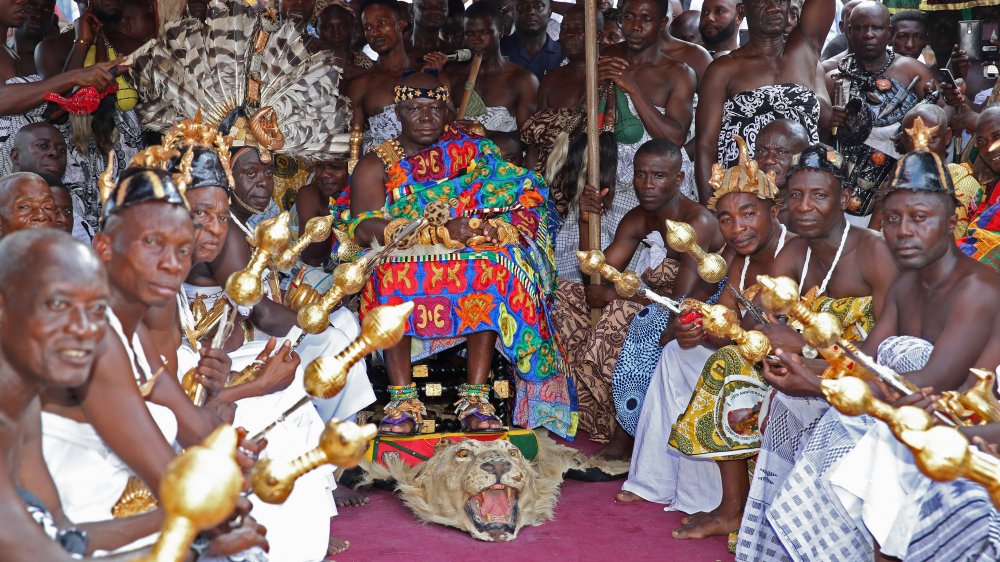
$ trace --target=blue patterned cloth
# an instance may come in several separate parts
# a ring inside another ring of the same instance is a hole
[[[634,436],[647,390],[653,373],[660,358],[662,348],[659,344],[661,334],[671,323],[671,311],[654,302],[636,313],[629,327],[628,332],[612,376],[612,394],[615,404],[616,420],[627,433]],[[707,300],[707,304],[716,304],[728,280],[728,276],[720,282],[715,293]]]

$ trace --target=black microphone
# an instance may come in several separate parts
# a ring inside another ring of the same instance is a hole
[[[447,55],[448,62],[464,62],[468,61],[472,59],[472,51],[468,49],[459,49],[452,53]],[[417,63],[426,63],[425,58],[422,56],[417,59]]]

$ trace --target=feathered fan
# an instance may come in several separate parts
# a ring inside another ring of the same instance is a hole
[[[327,53],[309,54],[298,30],[291,23],[280,24],[267,15],[260,15],[234,4],[229,10],[217,11],[221,4],[213,2],[217,15],[204,23],[189,18],[168,24],[159,38],[145,45],[132,55],[132,73],[135,86],[144,102],[139,107],[142,122],[148,129],[164,132],[180,120],[193,117],[200,109],[205,123],[223,127],[225,133],[235,123],[259,128],[277,125],[279,141],[269,149],[311,159],[348,151],[349,103],[337,90],[342,71]]]

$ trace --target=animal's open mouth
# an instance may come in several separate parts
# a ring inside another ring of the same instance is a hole
[[[519,495],[517,489],[498,483],[484,489],[478,494],[470,497],[465,504],[465,510],[477,529],[492,536],[494,540],[509,540],[515,531],[518,514],[517,502]]]

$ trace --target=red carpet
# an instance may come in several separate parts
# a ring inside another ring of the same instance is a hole
[[[620,504],[613,500],[623,481],[590,483],[568,480],[564,484],[554,520],[537,527],[525,527],[514,542],[490,543],[478,541],[457,530],[437,525],[422,525],[394,494],[380,490],[367,491],[371,503],[363,507],[343,508],[331,522],[334,535],[351,541],[351,549],[336,558],[339,562],[413,560],[468,562],[477,559],[497,560],[636,561],[731,561],[735,558],[727,551],[725,537],[688,541],[674,540],[669,533],[679,525],[681,514],[664,512],[660,505],[643,502],[639,504]],[[570,445],[589,453],[600,446],[581,436]]]

